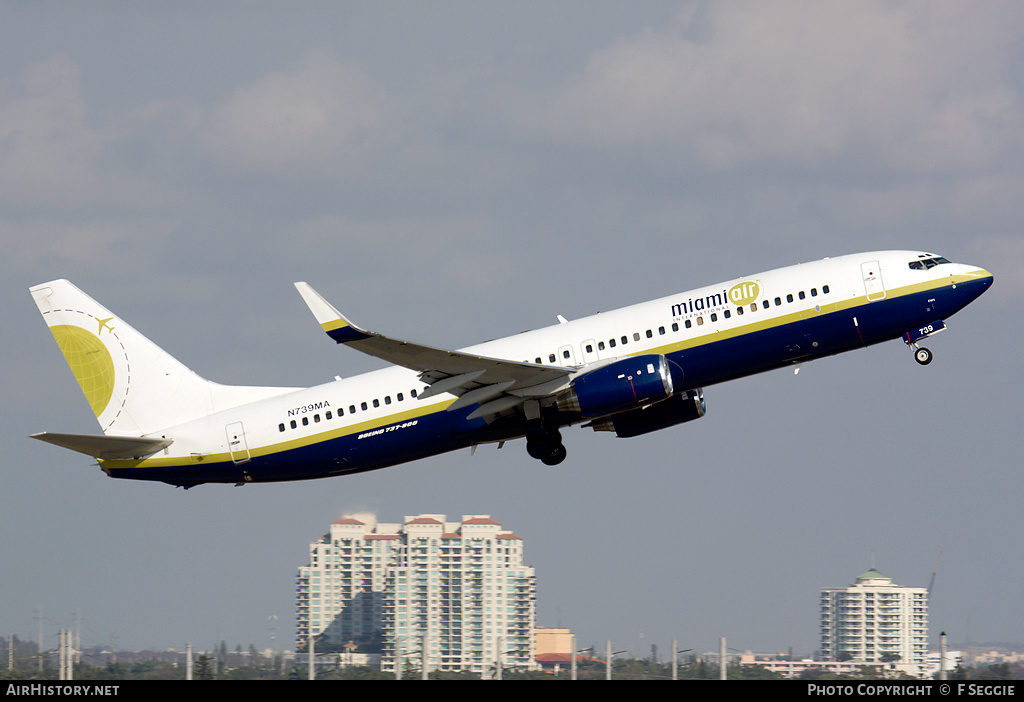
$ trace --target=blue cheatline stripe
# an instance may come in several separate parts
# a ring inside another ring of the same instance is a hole
[[[378,431],[364,427],[356,432],[263,455],[255,455],[248,463],[236,465],[222,457],[213,461],[186,465],[146,465],[144,461],[136,467],[110,468],[107,473],[112,477],[161,481],[176,484],[259,482],[298,480],[374,470],[469,446],[474,432],[487,425],[482,419],[466,420],[463,412],[444,412],[443,405],[441,410],[418,417],[413,425],[390,432],[390,428],[410,423],[381,424]]]
[[[695,345],[663,350],[672,362],[674,386],[680,391],[709,385],[901,337],[907,329],[951,316],[982,294],[993,283],[990,277],[888,298],[732,336]],[[307,438],[308,443],[261,455],[257,449],[250,462],[235,466],[227,455],[210,458],[210,462],[181,465],[162,465],[160,459],[139,461],[130,467],[117,467],[119,462],[105,462],[112,477],[154,480],[186,485],[210,482],[256,482],[306,479],[378,469],[468,446],[477,441],[514,437],[522,427],[513,422],[508,426],[488,425],[481,419],[467,420],[464,412],[445,412],[446,403],[433,412],[414,417],[415,425],[395,431],[393,418],[375,427],[362,424],[349,433],[317,442],[315,437]],[[350,341],[371,336],[345,325],[327,332]],[[571,415],[564,415],[565,424],[580,419]]]

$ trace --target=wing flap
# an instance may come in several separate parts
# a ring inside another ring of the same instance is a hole
[[[459,398],[447,408],[447,411],[452,411],[476,404],[482,404],[501,395],[512,385],[514,381],[505,381],[507,382],[483,386],[467,391],[459,396]]]

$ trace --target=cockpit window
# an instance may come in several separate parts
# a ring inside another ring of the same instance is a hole
[[[912,261],[908,263],[909,268],[916,270],[925,270],[943,264],[948,264],[951,262],[943,257],[930,257]]]

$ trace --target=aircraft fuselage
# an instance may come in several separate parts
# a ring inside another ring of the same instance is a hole
[[[687,395],[702,404],[699,413],[666,420],[665,427],[703,415],[701,389],[734,379],[880,343],[949,318],[987,290],[994,280],[988,271],[917,251],[886,251],[843,256],[764,272],[458,350],[468,357],[518,363],[517,373],[529,364],[565,370],[563,378],[540,379],[537,383],[491,380],[450,369],[441,373],[395,366],[305,389],[292,390],[197,416],[181,423],[141,433],[144,437],[173,439],[173,443],[141,458],[98,458],[104,471],[113,477],[163,481],[187,487],[206,482],[241,483],[306,479],[373,470],[479,444],[525,438],[554,452],[559,429],[579,422],[625,434],[626,419],[640,423],[640,433],[660,427],[651,410],[668,397],[642,402],[621,415],[588,416],[570,400],[579,377],[626,358],[667,360],[664,381],[674,397]],[[340,343],[377,339],[345,324],[323,326]]]

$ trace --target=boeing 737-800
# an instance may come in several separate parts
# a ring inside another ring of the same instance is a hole
[[[395,339],[356,327],[305,282],[295,286],[325,332],[336,342],[388,362],[387,368],[305,389],[219,385],[201,378],[67,281],[57,280],[31,288],[32,295],[103,429],[101,435],[40,433],[35,438],[92,456],[110,477],[161,481],[186,488],[205,483],[267,482],[316,478],[373,470],[462,448],[525,438],[528,454],[552,466],[566,458],[560,430],[575,423],[629,438],[697,419],[705,414],[703,387],[903,337],[920,364],[930,363],[932,354],[918,342],[945,329],[945,320],[981,295],[994,281],[989,271],[918,251],[879,251],[845,256],[782,268],[575,320],[458,350],[444,350]]]

